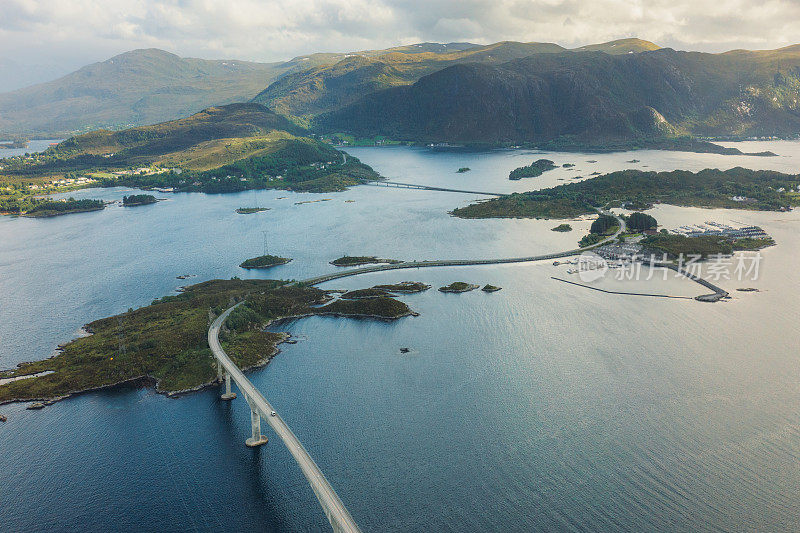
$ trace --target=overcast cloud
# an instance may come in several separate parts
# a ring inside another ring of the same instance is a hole
[[[135,48],[158,47],[183,56],[275,61],[318,51],[344,51],[379,48],[424,41],[489,43],[504,40],[553,42],[569,47],[635,36],[683,50],[720,51],[736,48],[774,48],[800,42],[800,0],[410,0],[291,0],[278,1],[234,0],[3,0],[0,15],[0,47],[6,57],[39,65],[58,63],[75,67]]]

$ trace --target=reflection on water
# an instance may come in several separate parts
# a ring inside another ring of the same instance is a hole
[[[317,317],[281,324],[301,340],[251,376],[304,443],[365,531],[463,531],[600,530],[795,529],[800,498],[800,399],[797,325],[800,315],[796,269],[800,219],[796,213],[756,213],[657,206],[651,213],[667,227],[712,220],[759,224],[779,243],[766,251],[757,293],[735,293],[733,301],[717,304],[609,295],[552,281],[559,267],[544,263],[385,272],[331,282],[324,287],[349,289],[405,280],[423,281],[436,287],[458,281],[502,286],[498,293],[443,294],[435,290],[402,297],[421,316],[390,323]],[[217,277],[303,277],[336,269],[327,262],[344,254],[419,259],[526,255],[572,247],[590,222],[572,222],[575,232],[552,233],[553,221],[453,219],[446,211],[475,199],[469,195],[359,187],[321,203],[294,205],[314,195],[266,192],[225,195],[177,194],[156,205],[67,216],[49,220],[0,218],[0,295],[0,368],[47,355],[88,321],[146,303],[184,284],[176,275],[197,274],[196,282]],[[0,407],[10,420],[0,427],[0,469],[8,482],[0,492],[0,529],[16,531],[54,530],[327,530],[327,523],[299,470],[276,438],[255,452],[242,445],[250,430],[245,402],[222,403],[213,389],[171,401],[144,388],[88,394],[33,413],[17,405]],[[501,191],[546,186],[577,170],[510,183],[507,171],[542,155],[559,163],[574,162],[582,173],[622,168],[632,154],[435,153],[414,148],[358,149],[351,152],[391,178]],[[788,157],[764,159],[637,151],[638,165],[656,169],[733,165],[797,167],[800,157],[797,143],[777,143],[766,148]],[[267,231],[269,251],[295,260],[268,273],[245,272],[235,265],[263,250],[263,231]],[[699,287],[680,278],[648,285],[666,293],[697,295]],[[127,189],[83,190],[75,195],[119,200]],[[233,210],[256,201],[273,209],[256,217],[236,215]],[[474,170],[456,175],[462,165]]]

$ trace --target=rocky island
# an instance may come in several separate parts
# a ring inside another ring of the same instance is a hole
[[[156,203],[159,201],[155,196],[148,194],[138,194],[136,195],[123,196],[122,205],[126,207],[145,205]]]
[[[471,291],[479,288],[479,285],[470,284],[465,282],[454,282],[449,285],[441,287],[438,289],[440,292],[453,293],[462,293]]]
[[[367,265],[368,264],[396,264],[402,262],[398,260],[380,258],[373,256],[344,256],[330,262],[331,265],[342,267]]]
[[[563,223],[551,229],[551,231],[558,232],[568,232],[572,231],[572,229],[571,225],[567,223]]]
[[[517,180],[530,177],[537,177],[543,174],[545,172],[557,168],[553,161],[546,159],[540,159],[529,165],[517,168],[511,171],[509,175],[509,180]]]
[[[249,269],[264,269],[286,264],[291,261],[291,259],[268,254],[257,257],[248,259],[238,265],[242,268]]]

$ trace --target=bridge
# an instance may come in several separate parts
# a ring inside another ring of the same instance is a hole
[[[286,423],[276,412],[266,399],[233,362],[221,347],[218,337],[220,328],[230,313],[240,304],[236,304],[220,315],[212,324],[208,333],[208,342],[218,365],[218,374],[224,379],[225,391],[221,399],[230,400],[236,398],[236,394],[231,392],[231,381],[234,381],[250,407],[251,413],[251,437],[245,442],[249,446],[258,446],[267,442],[268,438],[261,434],[261,419],[266,420],[269,425],[281,439],[302,470],[332,527],[334,532],[351,533],[358,533],[360,530],[335,491],[319,468]]]
[[[251,410],[251,437],[246,440],[247,446],[258,446],[267,442],[268,438],[261,434],[261,420],[264,419],[281,439],[302,470],[332,527],[335,532],[360,532],[359,528],[324,475],[286,423],[223,350],[218,339],[219,330],[229,315],[241,302],[224,311],[212,324],[208,332],[208,342],[218,365],[218,376],[224,383],[225,391],[220,397],[225,400],[233,400],[237,395],[231,391],[231,380],[235,383],[244,396]],[[456,266],[487,265],[541,261],[576,255],[614,240],[627,229],[624,219],[610,211],[596,209],[598,213],[614,216],[620,224],[617,231],[612,235],[593,245],[560,252],[524,257],[488,259],[465,259],[414,261],[391,264],[369,266],[331,273],[295,282],[302,285],[312,286],[336,279],[374,272],[403,269]],[[495,193],[460,190],[391,182],[369,182],[365,184],[415,189],[500,196],[504,195]],[[716,301],[729,293],[710,283],[679,268],[671,267],[690,279],[716,291],[707,301]]]
[[[215,319],[208,331],[208,343],[217,362],[218,377],[224,384],[223,400],[233,400],[238,396],[232,392],[231,385],[232,380],[244,396],[251,410],[251,435],[244,443],[252,448],[264,444],[269,440],[261,432],[261,420],[265,420],[281,439],[303,472],[335,532],[360,532],[359,528],[327,479],[286,423],[261,393],[228,356],[219,342],[219,331],[230,313],[243,302],[239,302],[228,309]],[[569,256],[600,245],[613,239],[626,228],[624,220],[618,217],[620,224],[618,231],[613,235],[590,247],[536,256],[513,258],[417,261],[357,268],[306,279],[296,283],[311,286],[335,279],[386,270],[448,266],[484,265],[536,261]],[[412,188],[450,192],[471,192],[457,190],[420,186]],[[474,193],[498,196],[503,195],[492,193]]]
[[[435,191],[483,195],[499,197],[507,195],[498,193],[477,191],[466,190],[438,187],[389,181],[372,181],[362,180],[362,185],[396,188],[400,188]]]

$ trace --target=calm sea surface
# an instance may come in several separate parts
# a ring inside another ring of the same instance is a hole
[[[415,280],[438,286],[458,280],[504,287],[499,293],[442,294],[435,290],[402,298],[421,315],[392,323],[316,317],[276,325],[301,340],[249,377],[279,410],[324,472],[364,531],[787,531],[800,529],[800,284],[800,214],[693,209],[660,206],[650,211],[667,228],[710,220],[760,224],[779,244],[765,251],[757,281],[720,281],[735,297],[719,304],[605,294],[553,281],[567,269],[546,263],[387,272],[330,282],[324,288],[364,288],[380,282]],[[319,195],[266,191],[224,195],[174,194],[159,204],[43,219],[0,217],[0,369],[49,356],[89,321],[147,304],[186,283],[233,276],[299,278],[335,270],[327,262],[344,254],[416,259],[518,256],[572,248],[591,222],[574,220],[571,234],[549,231],[559,222],[528,220],[458,220],[446,214],[479,196],[363,186],[341,193]],[[277,438],[265,427],[270,443],[253,451],[242,444],[249,433],[248,407],[241,399],[226,404],[214,389],[172,400],[144,389],[85,394],[39,411],[25,411],[23,405],[0,406],[9,421],[0,426],[0,531],[324,531],[330,528],[301,472]],[[414,148],[353,148],[348,151],[397,181],[501,192],[522,191],[565,183],[576,176],[627,168],[660,170],[743,167],[800,171],[800,142],[738,143],[746,151],[773,150],[778,158],[738,157],[650,151],[612,154],[561,154],[524,151],[440,152]],[[606,288],[695,296],[706,291],[688,280],[671,278],[636,282],[602,281]],[[508,171],[540,157],[577,165],[518,182],[507,180]],[[295,260],[268,273],[246,272],[236,265],[262,252],[266,250]],[[120,200],[129,188],[79,190],[72,196]],[[236,215],[236,207],[255,205],[271,208],[257,215]],[[733,291],[745,285],[760,288],[758,294]]]

